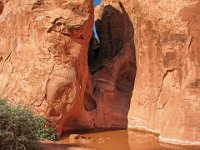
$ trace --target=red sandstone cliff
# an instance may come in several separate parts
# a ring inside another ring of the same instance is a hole
[[[200,140],[200,111],[200,81],[199,77],[200,65],[199,41],[200,37],[200,0],[178,0],[174,1],[160,0],[120,0],[104,0],[95,12],[97,29],[101,43],[98,51],[91,55],[93,64],[90,68],[92,73],[89,75],[87,63],[87,56],[90,37],[92,36],[93,16],[92,0],[82,0],[74,2],[68,0],[39,0],[34,2],[26,0],[22,1],[0,0],[0,47],[0,97],[7,99],[13,104],[21,104],[33,110],[38,114],[45,116],[55,123],[60,131],[67,129],[77,129],[103,127],[126,127],[128,110],[128,127],[150,131],[158,133],[161,141],[190,144],[199,144]]]
[[[200,140],[199,132],[200,122],[200,115],[199,111],[200,107],[200,84],[199,80],[200,62],[199,48],[200,32],[199,22],[200,20],[200,0],[193,1],[193,0],[186,1],[180,0],[176,1],[158,0],[151,1],[137,0],[121,0],[121,4],[116,0],[103,0],[102,4],[96,8],[97,12],[96,17],[101,16],[105,7],[113,7],[120,11],[121,11],[119,6],[122,5],[132,24],[134,31],[134,41],[136,52],[136,58],[137,70],[128,118],[129,122],[127,127],[155,132],[159,134],[159,139],[163,141],[175,143],[198,144]],[[113,15],[113,12],[106,16],[111,18],[111,20],[120,20],[120,18]],[[130,26],[126,26],[126,28],[130,28]]]
[[[126,128],[128,122],[127,117],[130,104],[130,101],[133,88],[136,70],[135,57],[135,51],[133,39],[133,27],[129,17],[124,7],[117,2],[116,5],[108,5],[103,3],[96,8],[95,12],[96,16],[95,21],[97,32],[99,36],[100,43],[100,47],[97,48],[90,57],[92,57],[91,61],[89,65],[91,73],[90,83],[87,90],[85,101],[85,106],[92,105],[92,102],[97,106],[92,109],[88,111],[94,119],[94,124],[96,128]]]
[[[199,129],[200,125],[200,84],[199,80],[200,62],[200,46],[199,42],[200,38],[200,29],[199,25],[200,21],[200,1],[191,1],[193,0],[185,1],[181,0],[175,1],[155,0],[157,1],[143,1],[137,0],[133,2],[131,14],[135,30],[135,38],[137,70],[135,85],[132,96],[130,109],[128,117],[129,121],[129,128],[138,128],[153,131],[160,134],[159,139],[162,141],[177,143],[196,144],[200,142],[200,133]]]
[[[66,123],[71,111],[77,112],[77,115],[81,114],[83,107],[83,98],[88,78],[87,55],[89,41],[92,34],[93,22],[93,7],[92,0],[80,0],[76,1],[66,0],[38,0],[34,1],[22,0],[1,0],[0,3],[0,59],[0,97],[4,99],[8,99],[11,104],[20,104],[31,109],[36,113],[47,117],[56,124],[60,131],[62,130]]]

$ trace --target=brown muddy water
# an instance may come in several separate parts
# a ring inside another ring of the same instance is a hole
[[[68,136],[65,135],[60,141],[63,145],[63,149],[58,149],[61,150],[67,149],[76,150],[88,150],[88,149],[92,150],[96,149],[103,150],[200,150],[200,147],[194,146],[180,146],[167,144],[158,142],[158,137],[149,133],[144,133],[136,131],[124,130],[115,130],[111,131],[99,131],[91,133],[92,132],[88,133],[79,132],[78,134],[79,138],[76,138],[77,134],[71,134],[70,139],[68,134]],[[58,148],[52,148],[55,150]]]

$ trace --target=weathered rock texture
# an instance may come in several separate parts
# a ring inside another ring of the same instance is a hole
[[[84,110],[83,99],[88,78],[87,56],[90,37],[92,36],[93,20],[93,7],[92,0],[78,0],[74,1],[68,0],[15,0],[1,0],[0,3],[0,60],[0,98],[8,99],[11,104],[20,104],[31,109],[37,114],[46,116],[58,126],[59,131],[63,130],[66,125],[71,125],[68,121],[69,116],[74,118],[82,118],[82,126],[85,126],[85,122],[81,116]],[[75,114],[71,112],[76,112]],[[77,125],[79,121],[77,120]]]
[[[137,70],[133,93],[128,117],[129,123],[129,128],[135,128],[155,132],[159,134],[159,139],[162,141],[177,143],[196,144],[200,144],[200,81],[199,77],[200,67],[200,43],[199,45],[200,37],[200,0],[178,0],[174,1],[162,0],[120,0],[135,30],[134,41],[136,49],[136,58]],[[113,29],[123,23],[121,22],[122,18],[121,17],[117,17],[112,13],[106,13],[105,18],[109,18],[106,23],[101,23],[101,26],[104,26],[104,31],[107,27],[112,29],[107,35],[98,34],[105,39],[103,49],[107,52],[115,49],[112,54],[111,57],[117,52],[123,42],[122,36],[117,40],[121,41],[112,46],[112,42],[110,42],[110,38],[113,34],[116,35],[127,30],[132,26],[125,25],[125,28]],[[107,8],[119,6],[118,0],[103,0],[102,4]],[[115,18],[118,21],[109,27],[109,22],[114,22]],[[107,73],[98,73],[101,78]],[[112,78],[108,78],[109,81],[115,80],[114,75]],[[113,75],[115,69],[111,69]],[[103,9],[100,5],[98,9]],[[132,72],[128,72],[129,76]],[[117,38],[113,37],[114,41]],[[122,104],[120,109],[123,109]],[[112,98],[107,98],[107,100]]]
[[[128,13],[132,16],[135,32],[135,39],[137,63],[137,71],[135,85],[133,92],[130,109],[128,117],[129,121],[129,128],[136,128],[153,131],[160,134],[159,138],[161,141],[177,143],[194,144],[200,144],[200,77],[199,79],[200,71],[200,18],[200,0],[178,0],[174,1],[162,0],[156,0],[152,1],[146,0],[134,0],[132,4],[132,11]]]
[[[97,7],[95,11],[96,16],[96,20],[95,22],[98,35],[99,35],[100,45],[96,50],[92,49],[89,50],[89,57],[91,57],[89,65],[91,74],[91,78],[88,85],[87,92],[85,95],[85,107],[88,112],[93,116],[94,124],[94,128],[127,128],[127,116],[129,108],[132,90],[133,88],[136,70],[135,57],[135,51],[133,43],[133,27],[131,22],[122,4],[120,5],[118,2],[114,5],[110,6],[102,2],[102,4]],[[95,48],[95,42],[94,43]]]
[[[92,37],[93,15],[92,0],[78,0],[73,2],[69,0],[18,0],[14,1],[8,0],[0,0],[0,97],[8,100],[13,104],[19,103],[33,110],[37,113],[45,116],[57,124],[58,130],[106,127],[127,127],[127,115],[131,98],[130,110],[128,115],[129,127],[158,133],[160,141],[177,143],[194,144],[200,144],[200,64],[200,26],[200,0],[194,0],[125,0],[103,0],[96,10],[96,23],[100,41],[100,47],[96,41],[98,50],[91,53],[90,67],[92,75],[88,76],[87,51],[91,35]],[[136,58],[134,48],[136,46]]]

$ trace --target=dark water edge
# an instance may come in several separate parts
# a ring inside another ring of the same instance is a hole
[[[83,143],[78,147],[81,148],[92,149],[113,150],[200,150],[200,146],[175,145],[163,143],[158,141],[158,135],[153,134],[151,133],[147,133],[139,131],[122,129],[120,130],[112,130],[104,131],[106,130],[88,131],[80,131],[77,133],[84,137],[88,138],[93,142]],[[62,141],[69,142],[68,138],[66,136]]]

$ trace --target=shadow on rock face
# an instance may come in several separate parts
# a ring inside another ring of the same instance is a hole
[[[112,128],[126,128],[128,122],[127,117],[130,105],[130,102],[134,85],[135,78],[136,72],[136,62],[134,42],[133,40],[134,36],[133,26],[131,21],[123,6],[121,3],[117,3],[114,7],[110,5],[105,6],[101,5],[103,12],[96,11],[102,15],[99,20],[96,21],[96,25],[97,33],[99,36],[99,41],[93,36],[90,42],[90,46],[88,54],[89,57],[88,60],[90,75],[87,85],[86,91],[84,95],[84,101],[80,100],[75,103],[73,108],[68,113],[66,119],[62,122],[68,122],[64,129],[67,130],[87,129]]]
[[[89,65],[90,71],[92,74],[99,70],[100,69],[108,63],[119,54],[120,50],[121,52],[123,47],[125,40],[125,36],[129,36],[125,34],[125,28],[127,28],[125,25],[125,15],[127,15],[126,19],[128,19],[129,24],[132,24],[129,19],[128,16],[125,11],[122,4],[118,6],[122,7],[121,8],[121,11],[117,9],[110,5],[108,5],[104,6],[103,11],[101,18],[102,19],[97,19],[95,22],[96,27],[96,31],[100,41],[100,43],[98,43],[98,39],[97,41],[94,36],[91,40],[90,44],[89,53]],[[129,33],[133,35],[133,31]],[[133,27],[131,27],[131,30],[133,30]],[[99,45],[98,47],[96,46]]]
[[[91,75],[91,85],[88,84],[88,89],[85,95],[89,95],[95,102],[96,106],[93,110],[94,120],[95,127],[114,128],[112,127],[127,128],[127,116],[129,109],[131,96],[133,90],[135,77],[137,68],[136,67],[136,60],[134,42],[134,29],[132,23],[121,2],[119,2],[116,8],[110,5],[105,6],[101,5],[102,10],[95,10],[99,13],[102,14],[101,18],[95,21],[99,41],[93,36],[90,42],[90,46],[88,54],[89,68]],[[89,101],[88,96],[84,98],[87,103]]]
[[[4,7],[3,3],[4,2],[0,1],[0,16],[2,14]]]
[[[95,109],[96,109],[97,105],[95,100],[87,93],[85,95],[84,107],[86,111],[91,111]]]

